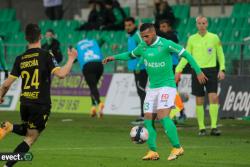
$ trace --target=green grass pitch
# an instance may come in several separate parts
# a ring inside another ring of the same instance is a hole
[[[29,162],[20,162],[15,166],[20,167],[110,167],[161,167],[165,166],[178,167],[250,167],[250,121],[230,120],[221,120],[220,123],[223,134],[219,137],[214,137],[210,136],[202,137],[197,136],[197,131],[196,120],[192,119],[187,120],[183,126],[178,126],[178,130],[181,143],[185,150],[184,155],[174,161],[167,161],[167,157],[170,152],[171,147],[159,123],[156,124],[158,135],[157,141],[158,147],[158,152],[160,155],[160,160],[156,161],[142,161],[141,158],[145,154],[148,149],[146,144],[138,145],[131,143],[129,136],[129,132],[132,126],[130,122],[134,120],[134,117],[122,116],[105,116],[102,120],[94,118],[94,119],[85,114],[68,114],[52,113],[49,120],[47,128],[42,134],[37,142],[33,146],[31,150],[34,156],[33,161]],[[23,139],[15,134],[10,134],[5,139],[0,142],[0,152],[11,152]],[[19,123],[19,116],[17,112],[0,112],[0,121],[8,120]],[[5,163],[0,161],[0,167]]]

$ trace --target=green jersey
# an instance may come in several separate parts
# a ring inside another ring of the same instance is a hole
[[[216,67],[217,63],[217,59],[220,67],[220,70],[225,70],[225,62],[223,50],[218,36],[215,34],[208,32],[203,36],[202,36],[198,33],[195,34],[189,37],[187,45],[186,50],[190,52],[197,63],[201,68],[209,68]],[[181,72],[185,66],[186,66],[187,62],[186,60],[182,59],[179,64],[176,68],[176,72]]]
[[[174,78],[174,74],[172,68],[173,68],[172,61],[171,53],[174,52],[183,57],[187,59],[198,75],[201,71],[200,69],[189,53],[185,51],[185,49],[181,46],[171,41],[157,36],[157,38],[153,44],[149,45],[148,46],[145,42],[141,42],[132,52],[127,52],[120,54],[114,56],[115,59],[120,60],[127,60],[141,56],[145,65],[147,73],[148,73],[149,81],[150,85],[148,86],[151,88],[156,88],[168,86],[176,88],[176,84]]]

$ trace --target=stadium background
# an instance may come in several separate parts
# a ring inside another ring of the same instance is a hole
[[[222,42],[225,55],[227,79],[222,84],[236,85],[231,88],[237,96],[238,91],[245,92],[244,100],[239,100],[239,105],[244,106],[239,112],[237,107],[232,107],[224,111],[235,112],[237,113],[227,114],[228,117],[241,116],[248,116],[250,100],[248,87],[244,87],[249,83],[249,78],[245,76],[250,75],[250,42],[243,39],[250,36],[250,4],[246,1],[240,1],[242,3],[235,3],[239,1],[229,1],[230,0],[218,1],[214,0],[208,1],[178,1],[172,0],[168,1],[172,8],[177,19],[176,28],[180,40],[180,44],[185,45],[189,36],[197,31],[195,24],[195,17],[200,14],[204,14],[208,17],[209,25],[208,30],[219,35]],[[42,1],[33,1],[25,0],[21,1],[13,0],[2,0],[0,3],[1,8],[0,13],[0,34],[1,38],[0,45],[1,51],[5,56],[8,68],[11,69],[16,56],[24,51],[26,46],[23,29],[28,22],[34,22],[39,24],[44,35],[46,30],[50,28],[54,30],[57,38],[61,44],[61,50],[64,56],[64,60],[61,64],[66,63],[66,50],[69,45],[76,46],[77,42],[85,38],[98,40],[101,38],[109,39],[101,47],[103,55],[107,56],[127,50],[127,36],[125,31],[75,31],[75,28],[79,27],[87,18],[89,10],[87,1],[76,0],[72,1],[67,0],[63,0],[64,16],[63,20],[51,21],[46,18]],[[81,76],[81,71],[78,63],[75,63],[72,70],[73,75],[69,77],[59,85],[57,81],[53,79],[52,88],[52,92],[55,111],[67,112],[71,110],[77,112],[88,112],[89,107],[88,93],[86,88],[81,94],[77,93],[82,90],[81,88],[86,87],[86,83]],[[153,1],[147,0],[131,1],[133,0],[125,0],[120,2],[127,16],[135,16],[137,24],[147,22],[154,22],[153,8]],[[120,62],[105,64],[105,74],[113,74],[116,72],[123,73],[127,73],[126,62]],[[111,49],[113,44],[119,44],[115,52]],[[126,110],[132,111],[137,106],[129,106]],[[224,97],[231,92],[223,92]],[[246,83],[239,82],[241,78]],[[64,93],[68,90],[73,93]],[[130,93],[136,96],[135,92]],[[105,96],[106,92],[101,95]],[[138,99],[135,98],[136,104]],[[243,83],[242,87],[239,83]],[[229,89],[221,89],[225,91]],[[191,104],[190,111],[193,106]],[[43,39],[42,43],[46,42]]]
[[[181,129],[180,135],[189,150],[188,157],[194,157],[199,154],[199,160],[185,158],[172,166],[193,166],[206,160],[208,164],[199,166],[249,166],[250,162],[247,157],[249,147],[249,121],[244,121],[249,119],[250,101],[250,42],[243,39],[250,36],[250,1],[224,0],[168,0],[178,20],[176,28],[179,34],[180,42],[184,47],[189,36],[196,32],[195,17],[199,14],[203,14],[208,17],[209,25],[208,30],[219,35],[225,54],[227,79],[220,84],[221,118],[240,118],[244,120],[224,120],[219,124],[226,135],[218,139],[202,139],[197,142],[196,131],[196,123],[194,119],[189,119]],[[124,164],[124,166],[146,166],[150,164],[140,163],[138,159],[144,152],[146,146],[132,146],[128,139],[129,123],[134,117],[122,116],[106,116],[103,121],[93,120],[81,113],[88,113],[90,108],[89,93],[77,62],[72,68],[72,74],[67,77],[65,81],[59,81],[54,78],[52,84],[53,113],[48,130],[45,134],[49,139],[40,141],[32,150],[43,158],[38,158],[38,162],[34,162],[33,166],[71,166],[68,161],[70,157],[78,162],[77,157],[70,156],[61,161],[56,155],[59,151],[61,156],[68,156],[67,152],[72,151],[74,155],[81,155],[85,149],[90,153],[82,156],[90,158],[79,162],[92,166],[123,166],[117,164]],[[61,43],[61,50],[64,55],[64,64],[66,55],[66,50],[69,45],[75,46],[78,41],[84,38],[98,39],[104,36],[112,41],[104,44],[101,49],[105,56],[127,50],[127,37],[125,31],[73,31],[86,19],[88,11],[87,6],[87,0],[63,0],[65,12],[63,20],[57,21],[51,21],[46,18],[42,1],[26,0],[0,0],[0,50],[4,55],[9,69],[11,69],[16,56],[23,52],[26,47],[23,30],[25,25],[30,22],[38,23],[44,35],[47,28],[55,29],[56,37]],[[109,114],[134,115],[139,114],[139,102],[133,82],[133,75],[127,71],[126,62],[116,62],[105,65],[105,74],[100,84],[102,98],[107,100],[107,106],[104,111]],[[153,9],[153,0],[118,0],[128,15],[136,17],[137,23],[154,22]],[[17,95],[20,91],[17,82],[8,94],[4,104],[0,106],[0,120],[18,120],[18,114],[14,112],[4,112],[8,110],[18,111]],[[190,81],[189,76],[185,75],[180,87],[190,100]],[[124,79],[128,83],[119,93],[126,96],[113,98],[117,85],[109,86],[115,83],[123,83]],[[13,137],[11,141],[0,144],[0,151],[6,151],[10,149],[12,143],[18,141],[18,137]],[[123,106],[112,107],[111,100],[125,98]],[[72,124],[78,132],[73,134],[67,122]],[[110,49],[113,44],[119,44],[118,50],[114,52]],[[189,110],[194,110],[194,103],[186,104]],[[73,135],[78,140],[73,144],[69,136]],[[117,154],[103,151],[106,146]],[[125,148],[125,152],[115,152],[119,147]],[[50,162],[45,162],[47,154],[52,157]],[[138,157],[129,156],[123,157],[123,154],[133,154]],[[100,156],[102,160],[96,160],[92,157]],[[5,75],[1,72],[1,83]],[[221,146],[213,146],[217,141]],[[227,150],[218,154],[217,150]],[[79,147],[85,143],[88,147]],[[101,133],[103,140],[98,139]],[[165,163],[153,164],[159,166]],[[206,141],[207,147],[202,146]],[[190,118],[196,115],[189,114]],[[89,128],[92,133],[82,131],[88,131]],[[110,98],[105,97],[110,93]],[[113,93],[107,92],[113,89]],[[61,143],[56,139],[62,139]],[[140,154],[135,152],[139,150]],[[112,140],[109,136],[113,136]]]

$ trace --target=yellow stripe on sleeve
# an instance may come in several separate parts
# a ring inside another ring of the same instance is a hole
[[[52,69],[51,74],[53,74],[56,70],[60,69],[60,67],[56,67]]]
[[[15,79],[18,79],[18,77],[10,74],[9,77],[11,77]]]

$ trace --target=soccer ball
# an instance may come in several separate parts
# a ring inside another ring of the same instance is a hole
[[[130,134],[130,136],[133,143],[137,144],[141,144],[145,143],[148,139],[148,132],[146,128],[141,126],[135,126],[131,129]]]

